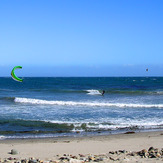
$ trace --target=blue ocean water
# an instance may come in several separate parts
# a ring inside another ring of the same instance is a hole
[[[0,138],[23,138],[46,137],[71,136],[114,133],[130,131],[159,130],[163,130],[163,77],[117,77],[73,78],[67,78],[51,77],[49,78],[24,78],[22,83],[14,81],[12,78],[0,78]],[[101,95],[102,90],[106,90],[104,96]]]

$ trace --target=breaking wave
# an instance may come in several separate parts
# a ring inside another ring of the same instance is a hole
[[[68,101],[51,101],[38,99],[24,98],[15,97],[14,101],[17,103],[27,103],[31,104],[48,105],[59,105],[76,106],[90,106],[95,107],[93,106],[98,107],[116,107],[123,108],[127,107],[134,108],[163,108],[163,104],[144,104],[128,103],[117,103],[101,102],[92,101],[90,102],[84,102]]]
[[[101,94],[99,90],[87,90],[85,91],[89,93],[86,94],[93,95],[101,95]]]

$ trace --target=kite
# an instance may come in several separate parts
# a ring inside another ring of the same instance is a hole
[[[15,69],[22,69],[22,67],[20,66],[16,66],[12,69],[11,74],[12,78],[16,81],[20,82],[24,81],[22,79],[18,78],[15,74]]]

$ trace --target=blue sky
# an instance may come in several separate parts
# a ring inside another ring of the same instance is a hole
[[[22,0],[6,0],[0,2],[0,53],[1,57],[0,62],[0,76],[10,76],[10,72],[13,66],[20,65],[24,68],[18,72],[22,76],[147,76],[163,76],[163,1],[161,0],[73,0]],[[150,68],[148,72],[145,71],[146,67]]]

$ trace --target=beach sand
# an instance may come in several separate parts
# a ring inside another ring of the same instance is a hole
[[[59,160],[64,154],[65,159],[63,158],[61,159],[66,161],[66,156],[70,158],[70,155],[75,156],[80,156],[77,154],[82,154],[85,158],[92,155],[101,155],[99,157],[103,157],[102,153],[109,158],[100,161],[103,162],[111,162],[119,158],[118,162],[163,162],[163,156],[156,158],[143,158],[139,156],[127,156],[127,153],[131,153],[133,151],[139,151],[143,149],[147,150],[151,147],[158,148],[160,151],[163,147],[163,131],[159,131],[155,132],[145,132],[129,134],[122,134],[102,136],[82,137],[78,137],[74,138],[70,137],[57,138],[37,139],[20,139],[0,140],[0,158],[3,159],[11,157],[10,159],[16,158],[19,160],[32,157],[46,161],[47,160]],[[18,151],[18,154],[14,155],[10,154],[11,149]],[[76,157],[73,157],[70,162],[77,162]],[[124,150],[129,152],[120,152],[116,154],[116,151],[120,150]],[[115,154],[109,154],[109,151],[115,151]],[[93,159],[90,158],[91,162]]]

